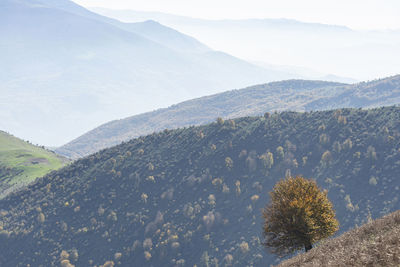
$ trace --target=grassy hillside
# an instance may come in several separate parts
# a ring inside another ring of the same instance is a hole
[[[262,266],[279,263],[273,255],[269,255],[262,245],[262,209],[268,201],[268,193],[277,181],[289,174],[315,178],[320,186],[329,191],[328,196],[334,205],[342,232],[364,223],[369,217],[376,218],[397,210],[400,185],[400,107],[388,107],[371,110],[349,109],[304,113],[286,112],[258,117],[247,117],[226,121],[220,120],[208,125],[161,132],[138,138],[79,160],[64,168],[39,179],[32,185],[1,200],[0,265],[21,266],[53,266],[67,259],[76,266],[97,266],[109,261],[126,266],[213,266],[219,265]],[[273,162],[265,155],[269,150],[273,155]]]
[[[348,232],[334,239],[324,242],[317,247],[305,254],[302,254],[284,262],[278,266],[283,267],[306,266],[400,266],[400,210],[391,214],[370,222],[358,228]]]
[[[301,111],[322,110],[346,107],[374,107],[400,104],[400,75],[389,78],[351,85],[328,82],[316,81],[292,80],[259,85],[239,90],[235,90],[196,99],[178,104],[165,109],[130,117],[122,120],[113,121],[100,126],[65,145],[55,151],[68,157],[76,158],[93,153],[101,149],[115,145],[132,138],[169,128],[169,129],[192,125],[197,125],[214,121],[217,117],[232,118],[260,115],[267,111],[284,110]]]
[[[31,182],[36,178],[44,175],[65,165],[68,160],[59,156],[54,153],[37,146],[31,144],[15,137],[0,130],[0,198],[2,197],[8,192]]]

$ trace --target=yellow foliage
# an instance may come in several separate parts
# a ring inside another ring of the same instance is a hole
[[[113,267],[115,265],[113,261],[107,261],[102,265],[99,267]]]
[[[114,259],[117,261],[121,259],[122,257],[122,253],[118,253],[120,252],[114,254]]]
[[[223,182],[224,181],[220,178],[216,178],[212,180],[212,184],[217,187],[221,185]]]
[[[73,267],[76,265],[71,264],[69,260],[65,259],[61,261],[60,264],[61,267]]]
[[[211,205],[215,205],[216,203],[216,199],[214,194],[210,194],[208,197],[208,203]]]
[[[44,223],[45,219],[45,215],[43,213],[39,213],[37,219],[39,223]]]
[[[229,193],[230,190],[228,186],[224,183],[222,188],[222,192],[225,193]]]
[[[327,191],[323,191],[319,188],[314,180],[309,180],[299,176],[295,178],[289,177],[277,183],[270,195],[271,201],[265,208],[263,214],[265,220],[264,227],[265,245],[270,248],[273,253],[280,255],[284,255],[303,248],[310,249],[312,244],[335,233],[338,229],[338,222],[335,218],[335,214],[332,204],[327,197]]]
[[[149,176],[145,179],[148,181],[155,183],[155,179],[154,176]]]
[[[258,195],[253,195],[251,198],[251,200],[254,204],[259,198],[259,196]]]
[[[223,118],[219,117],[217,118],[217,122],[219,125],[223,125],[224,123],[224,122]]]
[[[230,157],[226,157],[225,160],[225,165],[229,171],[230,170],[233,168],[233,161]]]
[[[330,151],[325,151],[322,156],[321,158],[321,162],[323,166],[328,166],[332,160],[332,155]]]
[[[239,196],[241,194],[240,181],[237,180],[235,183],[236,189],[236,194]]]
[[[169,239],[172,241],[174,240],[178,240],[179,238],[180,237],[176,234],[172,235],[171,235]]]
[[[338,116],[338,123],[346,125],[347,123],[347,118],[344,116]]]
[[[68,259],[70,255],[69,254],[67,251],[63,250],[62,251],[60,255],[61,260]]]
[[[141,198],[146,204],[148,197],[148,195],[144,193],[141,194]]]
[[[146,251],[145,250],[144,255],[146,260],[150,260],[152,256],[150,252]]]
[[[249,250],[249,246],[247,242],[243,241],[239,246],[242,253],[247,253]]]
[[[274,162],[273,158],[273,154],[271,152],[267,152],[267,153],[262,155],[259,157],[265,169],[266,168],[271,169],[271,166],[272,168]]]

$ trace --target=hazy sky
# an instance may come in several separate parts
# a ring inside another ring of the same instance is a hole
[[[278,0],[171,0],[72,0],[77,3],[87,7],[103,7],[117,9],[129,9],[143,11],[156,11],[200,18],[219,19],[229,18],[233,19],[254,18],[286,18],[295,19],[307,22],[317,22],[329,24],[345,25],[355,29],[400,29],[400,0]]]

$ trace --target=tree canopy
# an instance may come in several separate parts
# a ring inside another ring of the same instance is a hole
[[[312,244],[333,234],[338,230],[338,222],[335,217],[335,213],[332,205],[327,196],[327,191],[322,191],[318,186],[315,180],[308,179],[298,176],[296,177],[289,177],[278,182],[270,193],[271,202],[265,208],[263,214],[265,220],[263,231],[265,239],[264,245],[272,250],[270,251],[281,256],[292,253],[303,248],[307,251],[312,248]]]

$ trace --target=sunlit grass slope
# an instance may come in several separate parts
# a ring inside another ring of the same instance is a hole
[[[6,193],[23,185],[27,184],[53,170],[58,169],[66,164],[67,160],[57,155],[56,154],[41,147],[33,145],[4,132],[0,130],[0,197],[3,197]]]
[[[400,266],[400,210],[381,218],[370,222],[360,227],[345,233],[337,238],[327,241],[307,253],[299,255],[282,263],[279,267],[310,266]]]

